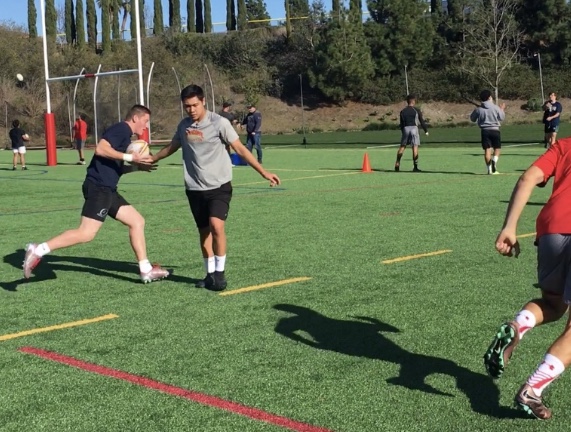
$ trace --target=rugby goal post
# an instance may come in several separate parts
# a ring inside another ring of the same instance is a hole
[[[46,31],[45,12],[45,0],[40,0],[40,10],[43,40],[44,73],[45,75],[46,100],[46,112],[44,115],[44,123],[46,147],[47,166],[53,166],[57,165],[56,135],[55,118],[54,114],[51,110],[50,90],[49,85],[50,82],[67,80],[76,80],[90,78],[97,78],[101,76],[117,75],[138,72],[139,101],[144,102],[144,96],[142,58],[140,23],[139,0],[134,0],[136,27],[137,63],[137,69],[108,72],[86,73],[78,75],[62,77],[50,77],[49,70],[47,39]],[[148,142],[149,138],[148,127],[141,138]]]

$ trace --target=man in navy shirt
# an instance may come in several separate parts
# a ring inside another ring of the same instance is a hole
[[[555,143],[559,127],[560,122],[560,118],[562,111],[562,107],[561,103],[557,101],[557,97],[555,92],[549,93],[549,101],[545,104],[545,108],[544,113],[543,122],[545,126],[544,130],[545,134],[545,149]]]
[[[151,110],[141,105],[134,105],[128,112],[125,121],[114,124],[106,130],[96,147],[94,155],[87,169],[87,174],[82,188],[85,201],[81,214],[81,222],[79,227],[65,232],[41,244],[32,243],[27,245],[23,269],[25,278],[29,278],[33,269],[38,265],[43,256],[54,250],[92,241],[108,216],[128,226],[131,245],[139,263],[141,281],[147,283],[167,277],[169,272],[156,265],[151,265],[147,257],[144,229],[145,221],[141,214],[117,192],[117,186],[121,176],[136,169],[150,171],[154,168],[152,156],[143,156],[137,153],[131,154],[125,153],[134,134],[141,135],[150,119]],[[135,165],[125,166],[123,162],[131,162]]]
[[[262,163],[261,133],[262,117],[261,113],[258,111],[254,105],[249,105],[248,108],[249,111],[241,124],[246,126],[247,138],[246,147],[251,151],[255,146],[257,155],[257,159],[260,164]]]

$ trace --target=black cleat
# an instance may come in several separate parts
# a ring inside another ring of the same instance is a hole
[[[413,171],[414,172],[423,172],[416,166],[414,166]]]
[[[23,165],[22,170],[28,170],[28,169],[25,165],[24,167]]]
[[[214,277],[214,273],[207,273],[207,274],[204,279],[198,281],[195,285],[196,288],[202,288],[211,289],[213,285],[214,286],[215,282]]]
[[[394,171],[397,172],[401,171],[400,170],[400,165],[396,164],[394,167]]]
[[[226,282],[224,271],[215,271],[213,275],[214,283],[211,287],[207,288],[208,289],[214,291],[222,291],[226,289],[227,285],[227,280]]]

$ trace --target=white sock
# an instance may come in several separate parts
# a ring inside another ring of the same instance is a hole
[[[152,266],[149,260],[148,259],[144,259],[144,260],[139,261],[139,266],[141,274],[142,273],[147,273],[151,271],[152,270]]]
[[[495,154],[492,158],[492,159],[496,165],[497,165],[499,158],[499,156],[495,156]]]
[[[527,310],[522,310],[516,315],[515,320],[519,326],[519,337],[520,339],[530,330],[535,327],[536,323],[536,319],[533,313]]]
[[[222,256],[215,256],[215,271],[222,272],[226,269],[225,268],[226,255]]]
[[[204,258],[204,263],[207,273],[214,273],[215,269],[215,257],[207,257],[209,258]]]
[[[492,171],[492,167],[490,162],[488,165],[487,163],[487,169],[488,173],[491,173]]]
[[[531,386],[534,392],[537,396],[541,396],[544,389],[560,375],[564,372],[565,367],[561,360],[550,354],[546,354],[545,358],[534,373],[528,379],[527,384]]]
[[[34,253],[39,256],[42,257],[50,252],[50,248],[48,246],[46,242],[42,243],[35,248]]]

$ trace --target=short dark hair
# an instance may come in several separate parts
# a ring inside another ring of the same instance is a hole
[[[228,102],[224,102],[223,104],[223,108],[226,108],[232,106],[232,103]]]
[[[138,104],[134,104],[130,109],[127,114],[125,118],[126,121],[132,120],[135,115],[140,116],[146,114],[151,115],[151,113],[150,109],[143,105]]]
[[[416,96],[413,94],[409,94],[406,99],[407,103],[411,104],[411,101],[416,100]]]
[[[492,95],[491,91],[489,90],[482,90],[480,94],[480,100],[483,102],[488,100]]]
[[[203,90],[200,86],[192,84],[182,89],[180,96],[181,97],[181,101],[195,97],[202,101],[204,100],[204,92]]]
[[[19,120],[16,119],[12,121],[12,126],[13,128],[17,128],[21,125],[20,124]]]

